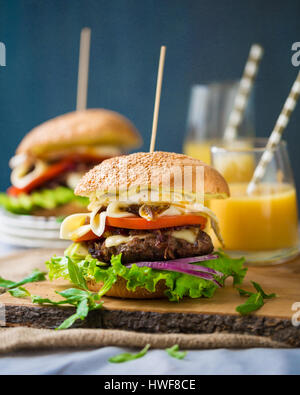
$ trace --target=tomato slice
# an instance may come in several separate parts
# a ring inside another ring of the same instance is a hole
[[[84,235],[73,241],[76,242],[80,242],[85,241],[94,240],[100,237],[98,237],[98,236],[94,234],[92,230],[91,230]]]
[[[74,161],[69,158],[70,159],[65,159],[48,167],[43,174],[42,174],[35,179],[33,180],[27,185],[23,188],[18,188],[13,186],[9,188],[8,187],[7,193],[12,196],[17,196],[23,193],[27,193],[46,182],[47,181],[54,178],[63,172],[73,167]]]
[[[106,225],[108,226],[129,229],[135,229],[144,230],[165,228],[188,225],[200,225],[201,230],[205,228],[207,222],[207,218],[200,216],[191,214],[189,215],[175,216],[171,216],[159,217],[158,219],[151,221],[147,221],[146,219],[139,217],[128,217],[122,218],[106,217]],[[73,241],[78,242],[93,240],[97,239],[99,237],[90,230],[88,233]]]
[[[146,219],[139,217],[130,217],[120,218],[106,217],[106,225],[114,227],[124,228],[129,229],[157,229],[188,225],[200,225],[202,230],[204,228],[207,222],[207,218],[198,215],[188,214],[187,215],[169,216],[163,216],[151,221],[147,221]]]

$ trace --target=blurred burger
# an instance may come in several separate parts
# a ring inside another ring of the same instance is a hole
[[[217,219],[213,212],[203,204],[203,199],[229,197],[229,190],[226,181],[215,169],[200,161],[181,154],[162,152],[140,153],[108,159],[88,172],[77,185],[74,194],[90,198],[89,213],[75,214],[66,218],[61,225],[61,238],[74,241],[66,251],[64,257],[54,257],[47,263],[51,278],[63,277],[78,285],[78,278],[82,278],[80,285],[85,284],[92,291],[104,295],[127,298],[156,298],[168,296],[170,300],[178,300],[184,296],[197,297],[203,296],[210,297],[229,275],[235,275],[242,267],[236,263],[232,266],[230,261],[219,253],[213,253],[214,248],[210,237],[207,232],[210,224],[221,240]],[[165,182],[169,175],[169,182]]]
[[[131,122],[126,118],[115,112],[102,109],[89,109],[87,110],[68,113],[50,120],[40,125],[27,134],[21,142],[16,151],[16,155],[10,160],[12,186],[7,190],[7,194],[0,194],[0,204],[13,213],[22,214],[29,214],[47,216],[64,216],[74,212],[82,211],[88,200],[74,196],[73,189],[84,173],[105,159],[122,154],[131,149],[136,148],[141,144],[141,137]]]

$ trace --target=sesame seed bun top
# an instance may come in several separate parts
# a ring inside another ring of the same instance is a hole
[[[25,154],[36,157],[45,158],[55,151],[70,150],[79,146],[96,146],[100,145],[117,146],[123,149],[131,149],[139,147],[142,140],[137,130],[129,120],[116,112],[103,109],[87,109],[87,110],[71,112],[49,120],[30,131],[21,142],[16,151],[17,154]]]
[[[128,190],[133,187],[153,187],[158,188],[163,186],[166,174],[170,174],[170,188],[172,189],[176,183],[174,175],[179,168],[182,175],[191,169],[192,173],[189,192],[195,193],[199,193],[199,178],[203,173],[204,187],[204,193],[207,195],[212,195],[220,197],[225,197],[230,195],[229,188],[225,180],[219,172],[205,163],[201,161],[182,154],[163,152],[155,152],[153,153],[137,153],[129,155],[116,157],[106,160],[89,171],[80,181],[75,190],[76,195],[91,197],[92,193],[106,192],[117,189],[121,191]],[[186,182],[184,178],[183,186]]]

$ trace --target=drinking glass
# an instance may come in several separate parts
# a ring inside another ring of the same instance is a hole
[[[212,164],[226,179],[230,187],[231,197],[227,199],[216,199],[209,201],[208,205],[218,217],[221,233],[223,237],[226,251],[232,256],[245,256],[247,263],[261,265],[266,264],[283,263],[297,255],[299,251],[298,215],[296,191],[286,143],[282,140],[273,153],[272,159],[266,169],[265,175],[252,194],[247,194],[247,187],[253,175],[255,169],[261,158],[268,140],[255,138],[247,141],[248,148],[229,148],[224,144],[215,145],[211,147]],[[221,246],[216,239],[215,246]]]
[[[210,152],[210,147],[214,144],[223,141],[225,129],[231,112],[233,108],[235,98],[239,85],[239,81],[231,82],[218,82],[205,85],[196,85],[192,87],[190,101],[187,124],[187,133],[183,149],[184,153],[188,155],[202,160],[207,163],[211,163]],[[251,95],[245,110],[243,121],[238,130],[238,136],[243,137],[254,137],[254,114],[253,95]]]

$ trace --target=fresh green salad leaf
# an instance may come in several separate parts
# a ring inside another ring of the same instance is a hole
[[[83,273],[83,269],[74,262],[68,257],[66,257],[68,260],[68,272],[72,283],[81,288],[86,289],[87,289],[86,282],[84,277],[82,273]]]
[[[14,282],[9,280],[3,279],[5,278],[0,277],[0,287],[4,288],[8,288],[14,285],[16,283]]]
[[[269,295],[264,292],[261,286],[257,283],[253,281],[251,281],[251,282],[256,290],[257,290],[257,292],[261,293],[261,294],[264,300],[265,299],[271,299],[276,297],[276,294],[275,293],[269,294]]]
[[[31,274],[20,281],[18,282],[14,282],[0,277],[0,287],[5,289],[5,291],[7,291],[14,297],[20,298],[24,298],[30,296],[30,292],[21,286],[28,283],[43,281],[45,281],[46,280],[45,273],[40,271],[36,269]]]
[[[88,206],[88,199],[86,198],[75,196],[73,190],[69,188],[63,186],[59,186],[54,189],[43,189],[35,191],[30,194],[21,194],[16,197],[7,195],[6,193],[0,193],[0,206],[4,207],[6,210],[15,214],[28,214],[32,213],[36,209],[40,208],[47,209],[52,209],[65,204],[72,202],[76,202],[84,207]]]
[[[166,294],[170,301],[178,301],[185,296],[193,298],[207,297],[209,298],[213,296],[218,286],[211,281],[181,273],[153,269],[148,267],[139,267],[133,264],[129,269],[121,263],[121,255],[111,257],[111,264],[108,268],[107,265],[88,255],[84,258],[78,251],[80,250],[80,243],[74,243],[66,252],[69,257],[52,257],[46,264],[49,270],[49,275],[50,279],[62,278],[66,279],[83,288],[83,285],[79,285],[79,281],[82,281],[82,276],[85,280],[91,279],[97,282],[103,282],[104,284],[98,295],[103,296],[121,276],[127,281],[127,289],[133,291],[138,287],[146,288],[149,292],[154,292],[157,284],[161,280],[165,280],[167,289]],[[219,271],[225,275],[217,280],[223,285],[227,277],[232,276],[235,284],[241,283],[246,273],[247,269],[243,267],[244,259],[231,259],[222,252],[218,252],[219,259],[201,262],[201,264]],[[79,270],[75,273],[73,267],[77,265]],[[72,261],[72,268],[69,272],[69,262]]]
[[[184,359],[187,354],[187,352],[185,351],[181,351],[180,352],[179,347],[177,344],[169,348],[165,348],[167,349],[165,351],[172,357],[178,359]]]
[[[18,287],[8,290],[8,291],[13,297],[20,298],[24,298],[30,296],[30,292],[24,288],[22,287]]]
[[[264,304],[264,299],[271,299],[276,297],[276,293],[269,294],[269,295],[264,292],[261,286],[257,283],[253,281],[251,281],[253,285],[257,292],[258,293],[255,293],[237,288],[240,294],[240,296],[244,296],[248,297],[248,298],[244,304],[239,305],[236,309],[236,311],[240,313],[242,315],[246,315],[251,313],[261,308]]]
[[[236,308],[236,311],[240,313],[242,315],[246,315],[251,313],[259,309],[264,305],[264,301],[262,296],[261,293],[257,293],[251,295],[244,304],[240,305]]]
[[[29,283],[35,282],[46,281],[46,276],[45,278],[46,273],[42,272],[37,269],[36,268],[31,274],[20,281],[19,282],[15,282],[8,280],[2,279],[4,278],[0,277],[0,287],[6,288],[7,289],[11,289],[19,287],[22,285]]]
[[[102,308],[103,303],[98,301],[100,301],[100,297],[97,293],[93,293],[89,291],[86,291],[74,288],[70,288],[61,292],[55,292],[64,298],[64,300],[58,301],[53,301],[47,298],[42,298],[36,295],[31,295],[32,302],[43,305],[52,305],[56,306],[65,305],[71,305],[76,307],[76,313],[71,316],[62,323],[57,329],[65,329],[69,328],[78,320],[84,320],[87,316],[90,311],[96,310]]]
[[[121,363],[126,362],[137,359],[142,357],[146,354],[150,347],[150,344],[147,344],[140,352],[133,354],[135,353],[122,353],[117,355],[110,358],[109,357],[109,362],[114,363]]]

